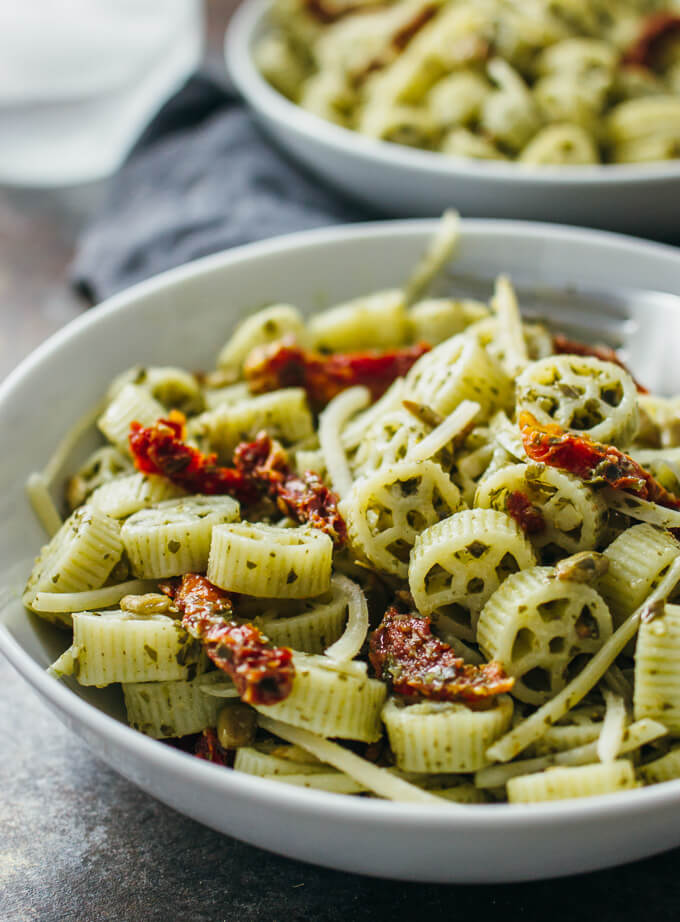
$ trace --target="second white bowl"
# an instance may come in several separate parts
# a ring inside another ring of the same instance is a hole
[[[270,86],[255,67],[253,49],[268,27],[268,0],[247,0],[234,15],[225,39],[226,62],[231,79],[264,128],[277,143],[327,183],[386,214],[406,217],[439,215],[445,207],[456,207],[462,214],[486,217],[533,219],[619,230],[661,238],[679,234],[680,159],[649,164],[527,168],[517,164],[477,161],[375,140],[331,123],[293,104]]]

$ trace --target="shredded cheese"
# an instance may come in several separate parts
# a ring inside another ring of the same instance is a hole
[[[319,440],[327,471],[333,488],[341,498],[350,491],[353,481],[340,433],[350,418],[370,403],[370,393],[366,387],[352,387],[333,398],[319,417]]]
[[[348,602],[348,619],[344,633],[325,652],[326,656],[339,663],[351,661],[360,651],[366,639],[369,626],[369,614],[367,602],[364,593],[358,584],[342,575],[337,575],[332,578],[332,584],[336,586],[346,594]]]
[[[525,367],[529,359],[522,328],[522,323],[517,298],[513,287],[508,277],[500,274],[496,282],[495,293],[491,303],[496,312],[498,323],[498,335],[504,355],[503,363],[506,371],[513,376]]]
[[[405,378],[397,378],[382,397],[349,423],[343,430],[341,434],[341,440],[345,451],[351,451],[359,446],[369,428],[378,421],[395,406],[400,405],[405,387]]]
[[[605,486],[600,492],[608,506],[637,520],[646,522],[650,524],[666,528],[675,528],[680,527],[680,510],[668,508],[637,497],[629,493]]]
[[[50,612],[54,613],[90,611],[115,605],[126,595],[131,594],[138,595],[153,591],[158,583],[151,580],[131,580],[121,583],[83,592],[63,593],[37,592],[30,606],[38,612]]]
[[[621,750],[627,717],[625,704],[622,697],[613,693],[607,689],[602,689],[606,705],[605,714],[600,735],[596,743],[597,749],[597,756],[602,763],[611,763],[615,761]]]
[[[613,664],[605,675],[604,679],[610,689],[614,692],[622,697],[627,706],[631,706],[633,701],[633,688],[631,684],[617,665]]]
[[[434,631],[439,637],[453,649],[457,656],[461,657],[466,663],[474,665],[480,665],[486,661],[477,650],[467,644],[456,635],[461,628],[452,618],[440,611],[435,614],[433,623]]]
[[[498,411],[490,421],[489,425],[496,441],[506,452],[519,461],[527,461],[528,457],[524,448],[518,426],[509,420],[507,414],[503,411]]]
[[[437,426],[421,441],[412,447],[408,453],[405,460],[415,462],[419,462],[431,459],[438,452],[464,433],[481,410],[480,405],[473,401],[463,400],[456,409]]]
[[[211,682],[200,683],[200,679],[197,684],[203,694],[223,698],[239,698],[240,696],[234,685],[225,675],[224,681],[219,683]],[[209,673],[209,675],[214,675],[214,673]]]
[[[26,492],[32,507],[38,519],[50,538],[54,536],[63,524],[62,519],[52,498],[43,474],[39,473],[31,473],[26,483]]]
[[[449,261],[455,250],[460,238],[460,219],[458,213],[453,210],[447,210],[443,214],[438,228],[423,256],[404,286],[405,294],[405,300],[408,307],[423,296],[436,276],[440,273]]]
[[[61,440],[44,469],[43,476],[47,485],[51,484],[73,451],[81,437],[91,428],[102,413],[105,407],[105,401],[101,400],[93,407],[88,410],[74,423]]]
[[[395,776],[388,771],[358,756],[336,743],[332,742],[306,730],[294,727],[273,719],[260,715],[257,720],[261,728],[287,741],[303,748],[324,762],[334,767],[367,789],[386,799],[397,801],[441,806],[445,803],[452,803],[427,792]]]
[[[598,760],[598,748],[599,740],[590,743],[567,750],[559,751],[545,756],[517,761],[507,764],[490,766],[477,772],[474,777],[474,784],[480,788],[500,788],[513,777],[543,771],[555,765],[572,766],[594,763]],[[648,718],[644,718],[630,725],[623,733],[619,750],[619,754],[631,752],[655,740],[667,735],[668,731],[664,725]]]

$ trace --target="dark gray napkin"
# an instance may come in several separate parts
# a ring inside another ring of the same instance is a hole
[[[158,113],[135,146],[121,170],[112,178],[102,210],[83,232],[71,270],[73,285],[95,302],[145,278],[198,257],[233,246],[297,230],[377,217],[327,188],[272,147],[243,106],[230,93],[205,76],[195,76]]]

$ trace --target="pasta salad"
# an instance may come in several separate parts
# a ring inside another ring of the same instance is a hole
[[[527,166],[638,163],[673,159],[680,155],[680,8],[675,0],[358,0],[273,0],[270,31],[259,40],[254,50],[256,66],[271,85],[302,108],[326,120],[376,139],[467,158],[516,161]]]
[[[114,380],[99,406],[67,435],[44,471],[30,476],[28,492],[50,539],[37,558],[22,599],[33,614],[73,633],[71,644],[50,669],[54,677],[87,686],[120,685],[131,727],[236,771],[323,791],[429,804],[530,803],[613,792],[680,776],[680,605],[674,603],[680,578],[680,404],[645,392],[611,348],[574,341],[540,323],[523,321],[511,281],[501,275],[489,303],[427,295],[431,280],[450,258],[458,240],[458,217],[448,214],[419,265],[403,286],[362,296],[307,318],[292,304],[272,304],[246,318],[228,339],[208,374],[161,366],[129,369]],[[104,442],[67,481],[64,520],[50,490],[81,437],[94,423]]]

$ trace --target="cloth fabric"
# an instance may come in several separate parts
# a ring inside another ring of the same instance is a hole
[[[291,162],[268,142],[242,104],[231,94],[208,77],[197,75],[166,103],[143,133],[119,172],[111,180],[102,209],[82,234],[71,270],[72,283],[94,303],[159,272],[219,250],[297,230],[373,218],[378,216],[349,201]]]

